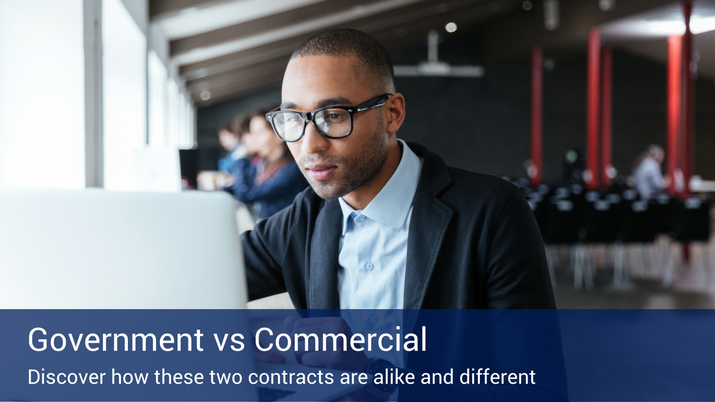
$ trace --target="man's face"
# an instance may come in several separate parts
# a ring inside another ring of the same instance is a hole
[[[664,160],[664,152],[660,151],[662,152],[657,152],[655,158],[654,158],[658,164],[662,164]]]
[[[305,133],[301,140],[288,144],[291,152],[301,170],[316,193],[324,199],[332,199],[343,196],[370,183],[385,162],[390,141],[395,141],[395,137],[386,134],[384,111],[383,107],[353,114],[353,131],[348,137],[340,139],[328,139],[319,134],[311,123],[307,124]],[[360,76],[355,66],[354,57],[344,57],[319,55],[300,57],[290,61],[284,77],[281,109],[305,112],[328,106],[354,106],[381,94],[375,92],[368,77]]]

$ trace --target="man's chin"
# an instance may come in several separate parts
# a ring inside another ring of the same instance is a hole
[[[323,199],[328,200],[333,200],[341,197],[345,195],[349,191],[341,191],[342,189],[337,188],[328,184],[317,182],[317,183],[309,179],[309,183],[311,187],[316,194]]]

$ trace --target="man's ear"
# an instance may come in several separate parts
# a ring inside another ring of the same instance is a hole
[[[386,106],[388,116],[386,130],[388,133],[393,134],[397,132],[402,124],[404,120],[405,116],[405,100],[402,94],[396,93],[387,101]]]

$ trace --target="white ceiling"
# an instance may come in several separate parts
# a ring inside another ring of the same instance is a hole
[[[607,24],[599,27],[603,38],[625,50],[665,63],[668,55],[667,39],[671,35],[680,35],[684,33],[685,25],[683,20],[682,5],[678,2],[677,2]],[[695,0],[693,4],[693,8],[691,20],[691,29],[693,33],[694,59],[698,74],[715,80],[715,0]]]

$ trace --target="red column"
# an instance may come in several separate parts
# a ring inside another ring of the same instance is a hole
[[[680,165],[679,161],[680,149],[679,143],[681,124],[681,87],[682,41],[682,37],[677,35],[669,36],[668,43],[668,81],[667,86],[668,90],[667,107],[667,130],[668,134],[667,159],[667,174],[671,181],[671,185],[668,190],[670,196],[676,195],[676,184],[675,186],[676,171]]]
[[[685,199],[690,196],[689,182],[693,173],[694,127],[694,85],[691,67],[693,48],[693,35],[690,29],[690,24],[692,9],[692,3],[689,1],[683,1],[683,11],[686,29],[682,40],[683,64],[682,63],[683,85],[682,93],[683,99],[683,109],[682,116],[683,122],[681,167],[685,183],[681,198]]]
[[[543,144],[542,140],[543,122],[543,74],[542,61],[543,59],[541,47],[535,47],[532,52],[532,79],[531,114],[531,166],[529,172],[532,187],[536,187],[541,183],[542,177],[542,150]]]
[[[598,139],[599,133],[599,115],[600,75],[600,35],[599,31],[594,29],[589,32],[588,39],[588,56],[587,79],[587,142],[586,146],[587,150],[587,168],[586,185],[589,190],[594,190],[599,186],[600,176],[598,167],[599,161],[599,143]]]
[[[602,117],[601,122],[601,166],[600,170],[601,178],[601,185],[608,187],[611,183],[611,178],[608,171],[612,169],[612,163],[611,159],[612,155],[612,52],[610,48],[604,48],[602,56],[602,84],[601,113]]]

